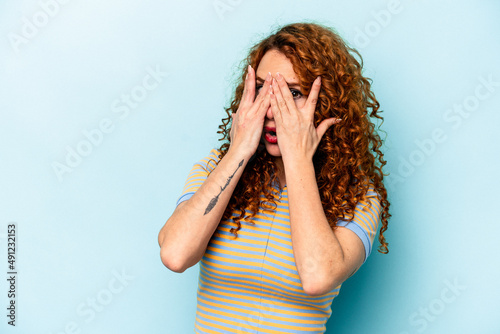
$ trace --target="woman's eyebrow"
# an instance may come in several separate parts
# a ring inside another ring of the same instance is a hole
[[[300,84],[296,82],[290,82],[286,81],[286,79],[284,80],[287,82],[288,87],[296,87],[300,88]],[[265,80],[266,79],[261,79],[263,78],[257,76],[256,79],[257,82],[264,82]]]

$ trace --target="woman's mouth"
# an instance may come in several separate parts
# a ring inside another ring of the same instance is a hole
[[[276,144],[277,143],[276,128],[272,127],[264,127],[264,137],[266,141],[272,144]]]

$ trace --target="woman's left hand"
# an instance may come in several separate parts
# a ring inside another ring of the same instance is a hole
[[[271,108],[276,125],[276,133],[281,154],[284,161],[290,159],[312,159],[322,137],[330,126],[339,122],[342,119],[330,118],[323,120],[315,129],[314,122],[314,116],[319,93],[321,86],[321,77],[317,77],[313,83],[311,90],[303,107],[298,110],[292,94],[285,80],[281,74],[277,73],[276,78],[273,77],[271,97]]]

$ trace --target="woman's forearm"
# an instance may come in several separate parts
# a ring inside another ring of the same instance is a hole
[[[160,253],[162,261],[171,271],[181,272],[197,263],[202,257],[210,239],[217,227],[235,188],[248,161],[248,157],[240,151],[230,149],[228,152],[192,197],[179,205],[160,231],[158,238],[161,249]]]
[[[181,272],[198,262],[202,257],[210,239],[217,227],[235,188],[249,159],[257,150],[261,137],[265,116],[270,104],[270,90],[271,74],[268,73],[263,85],[256,94],[256,79],[254,69],[249,65],[243,93],[237,112],[232,114],[230,137],[231,145],[227,153],[214,170],[210,174],[203,184],[189,200],[179,205],[160,232],[158,237],[161,248],[161,257],[164,264],[173,271]]]
[[[285,169],[287,184],[291,226],[291,234],[294,256],[298,272],[305,292],[312,295],[318,295],[328,292],[346,279],[350,274],[344,262],[344,253],[341,245],[328,223],[322,204],[315,176],[313,163],[307,159],[296,159],[295,161],[285,162]]]

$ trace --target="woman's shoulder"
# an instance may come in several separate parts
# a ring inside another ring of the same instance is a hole
[[[380,197],[380,195],[377,190],[375,184],[375,182],[367,177],[365,177],[361,179],[355,179],[355,183],[358,190],[359,190],[358,194],[355,195],[355,199],[358,200],[358,201],[368,197]]]
[[[216,167],[220,160],[221,156],[221,152],[218,148],[213,148],[209,153],[207,156],[200,160],[197,164],[201,166],[206,170],[210,172]]]

